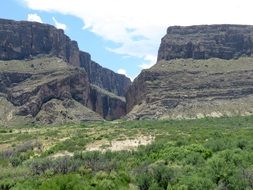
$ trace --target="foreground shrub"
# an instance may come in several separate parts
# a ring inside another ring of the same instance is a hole
[[[15,182],[11,179],[3,179],[5,180],[0,180],[0,190],[10,190],[15,184]]]
[[[192,176],[186,177],[181,180],[175,187],[175,189],[179,189],[194,190],[207,190],[214,189],[215,185],[210,179],[201,177],[194,175]]]
[[[52,162],[52,166],[51,167],[54,172],[55,173],[59,173],[66,174],[77,170],[81,164],[82,163],[78,160],[73,159],[67,156],[63,157],[57,159]]]
[[[162,189],[166,190],[169,185],[175,183],[176,179],[176,172],[174,169],[170,168],[162,163],[160,163],[156,165],[146,166],[139,168],[137,171],[136,170],[137,174],[136,178],[137,184],[140,190],[149,190],[150,188],[155,189],[155,188]]]
[[[79,159],[85,166],[95,172],[100,171],[105,171],[110,172],[114,170],[118,167],[119,163],[120,159],[119,161],[116,157],[116,154],[109,151],[105,153],[103,153],[96,151],[92,151],[94,152],[89,152],[81,153],[83,152],[75,153],[74,157],[75,159]]]
[[[52,179],[47,180],[44,182],[42,184],[39,188],[39,190],[88,190],[87,184],[85,182],[79,175],[75,174],[69,174],[65,175],[60,175],[50,178]]]
[[[46,171],[47,170],[51,168],[52,164],[52,160],[51,160],[48,158],[37,158],[39,159],[35,159],[30,162],[28,162],[28,165],[33,175],[41,175],[45,173]]]

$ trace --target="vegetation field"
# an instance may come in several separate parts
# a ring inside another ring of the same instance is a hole
[[[78,125],[72,124],[57,126],[24,126],[8,128],[0,127],[0,190],[90,190],[108,190],[112,189],[123,190],[171,190],[203,190],[208,189],[238,190],[253,189],[253,116],[238,117],[207,118],[195,120],[170,120],[158,121],[154,120],[138,121],[125,121],[121,120],[110,122],[89,122]]]

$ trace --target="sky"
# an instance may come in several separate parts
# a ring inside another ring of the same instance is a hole
[[[189,25],[210,24],[253,24],[253,13],[252,8],[253,4],[253,0],[0,0],[0,17],[8,19],[33,21],[51,24],[58,28],[62,28],[70,38],[77,41],[80,49],[90,53],[93,60],[103,66],[121,74],[128,76],[133,80],[142,70],[150,67],[156,63],[158,49],[162,38],[166,33],[167,26],[180,25],[185,26]]]

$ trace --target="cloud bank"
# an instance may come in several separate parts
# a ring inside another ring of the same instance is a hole
[[[165,34],[167,27],[173,25],[217,24],[231,23],[236,24],[253,24],[252,0],[165,0],[102,0],[72,0],[74,1],[64,0],[59,1],[57,0],[23,0],[28,7],[34,10],[41,10],[51,12],[55,12],[75,16],[82,19],[84,23],[84,29],[88,30],[102,37],[119,45],[118,48],[113,48],[107,47],[108,50],[119,54],[142,58],[146,61],[139,67],[146,68],[154,64],[156,60],[157,52],[161,37]]]

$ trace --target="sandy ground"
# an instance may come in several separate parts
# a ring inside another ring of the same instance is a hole
[[[0,144],[0,151],[2,151],[7,150],[10,146],[10,144]]]
[[[113,151],[132,150],[136,149],[138,146],[142,145],[146,145],[151,143],[154,139],[154,137],[150,136],[141,136],[134,139],[118,140],[108,141],[104,140],[96,141],[86,146],[86,151],[99,151],[104,152],[108,150]],[[66,151],[62,151],[64,152],[59,152],[49,157],[53,158],[57,158],[67,156],[73,156],[73,153]]]
[[[62,152],[59,152],[51,156],[52,158],[56,158],[61,157],[68,156],[72,157],[74,154],[70,152],[66,151]]]
[[[120,140],[106,141],[105,140],[97,141],[87,145],[86,147],[86,151],[101,151],[103,152],[109,150],[113,151],[132,150],[136,149],[138,146],[142,145],[146,145],[151,143],[154,139],[154,137],[150,136],[141,136],[133,139]]]

